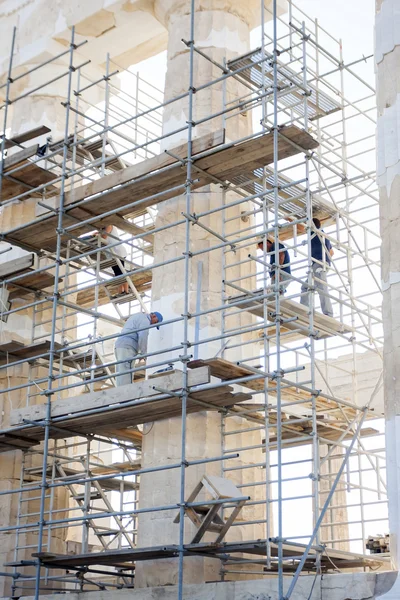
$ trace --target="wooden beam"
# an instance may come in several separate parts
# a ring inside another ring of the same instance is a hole
[[[104,411],[85,415],[85,405],[83,396],[78,412],[70,413],[63,415],[55,428],[50,427],[50,438],[55,439],[73,437],[80,435],[94,434],[115,437],[111,432],[140,424],[182,417],[182,398],[176,395],[167,398],[154,397],[143,403],[135,402],[127,406],[121,402],[106,406]],[[234,394],[231,386],[222,386],[217,390],[207,388],[201,391],[191,392],[188,397],[187,408],[187,414],[212,410],[217,411],[251,399],[250,395],[242,393]],[[0,452],[5,452],[19,444],[20,438],[26,447],[34,446],[44,439],[45,428],[39,423],[37,426],[26,428],[22,432],[11,429],[0,431]],[[123,391],[121,386],[118,390]],[[137,445],[141,443],[134,441]]]
[[[114,428],[108,428],[104,429],[103,435],[107,435],[116,439],[133,443],[134,445],[141,446],[142,443],[143,433],[136,429],[120,428],[122,429]]]
[[[25,273],[24,276],[8,285],[9,292],[9,300],[12,300],[16,298],[22,298],[30,294],[34,294],[38,291],[41,291],[47,288],[54,286],[55,280],[55,276],[47,271],[36,272],[32,269],[31,273]],[[59,282],[63,280],[60,278]]]
[[[109,389],[55,401],[52,404],[52,418],[60,416],[123,403],[129,401],[160,395],[160,391],[154,390],[155,386],[170,391],[175,391],[182,388],[183,376],[181,372],[176,371],[171,375],[166,375],[154,380],[130,384]],[[10,421],[12,425],[22,424],[26,420],[32,421],[45,419],[46,409],[45,405],[36,405],[31,407],[16,409],[11,412]],[[210,374],[208,366],[193,370],[188,373],[188,383],[189,387],[206,384],[210,382]]]
[[[44,341],[22,346],[23,347],[13,349],[12,356],[10,351],[4,350],[2,345],[0,345],[0,366],[16,360],[26,360],[24,361],[35,360],[37,356],[45,355],[49,357],[50,348],[51,344],[49,339]],[[61,343],[55,342],[55,349],[56,351],[63,347]],[[5,344],[6,347],[8,344]]]
[[[46,126],[42,125],[42,126],[37,127],[20,134],[16,135],[9,139],[6,139],[5,144],[5,148],[7,149],[14,146],[18,146],[30,140],[43,135],[52,131]]]
[[[294,321],[282,323],[282,327],[286,330],[296,330],[299,336],[309,337],[309,308],[297,302],[287,299],[281,299],[280,305],[282,318],[289,319],[295,317]],[[314,311],[314,323],[315,339],[321,339],[331,337],[338,334],[349,334],[353,333],[353,329],[346,324],[332,317],[325,315],[318,311]],[[255,298],[244,294],[229,298],[228,302],[233,303],[243,299],[243,301],[240,305],[240,309],[247,309],[248,312],[263,319],[264,317],[264,299],[258,300]],[[274,302],[267,305],[267,312],[268,320],[272,323],[275,319],[274,313],[275,309]],[[262,295],[263,290],[259,290],[253,293]],[[267,329],[266,334],[271,335],[272,329]]]
[[[154,240],[154,235],[151,233],[146,233],[147,230],[125,219],[119,214],[115,214],[105,218],[99,221],[100,224],[104,222],[104,225],[110,224],[114,225],[125,232],[130,234],[134,236],[138,235],[143,234],[141,239],[146,241],[152,245]]]
[[[80,187],[78,187],[66,194],[65,206],[69,205],[92,195],[97,194],[116,186],[138,178],[148,173],[165,167],[171,165],[176,162],[176,158],[166,152],[161,154],[127,168]],[[224,143],[225,135],[225,130],[220,130],[200,137],[193,140],[192,155],[200,153]],[[187,157],[187,144],[183,144],[170,150],[172,154],[183,159]]]
[[[27,161],[27,159],[32,157],[32,156],[36,155],[39,145],[37,144],[34,145],[17,152],[4,160],[3,173],[6,174],[6,171],[14,167]],[[18,174],[14,175],[18,178]]]
[[[81,235],[101,222],[103,212],[112,209],[117,210],[120,216],[131,214],[135,209],[129,205],[129,198],[135,198],[140,203],[137,208],[141,211],[146,208],[177,196],[176,186],[184,186],[186,174],[180,163],[168,155],[162,154],[123,170],[109,175],[71,192],[66,205],[67,211],[64,217],[64,226],[75,225],[91,217],[99,217],[89,226],[85,224],[72,230],[75,236]],[[224,181],[232,173],[246,173],[251,169],[266,165],[273,160],[273,133],[267,133],[256,138],[220,149],[216,148],[207,156],[194,161],[194,165],[202,169],[193,184],[193,189],[198,189],[207,185],[216,177]],[[5,234],[3,238],[15,245],[23,245],[32,249],[38,248],[54,252],[56,241],[56,226],[57,220],[55,216],[49,216]],[[279,159],[300,153],[299,147],[306,151],[316,147],[317,143],[308,133],[294,126],[281,129],[286,137],[279,139]],[[84,207],[73,205],[77,200],[102,192],[101,196],[95,196],[85,203]],[[290,144],[286,138],[290,138],[296,145]],[[160,168],[167,165],[171,168],[164,170]],[[173,153],[180,152],[178,147]],[[125,182],[125,186],[120,185]]]

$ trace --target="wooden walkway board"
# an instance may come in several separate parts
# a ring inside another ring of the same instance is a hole
[[[72,569],[76,567],[100,565],[117,566],[123,565],[127,567],[130,563],[133,567],[135,561],[168,558],[179,556],[179,547],[172,544],[162,546],[129,548],[118,550],[106,550],[101,552],[76,555],[61,555],[44,552],[31,555],[40,558],[42,564],[49,567]],[[204,555],[213,556],[235,554],[250,554],[261,557],[266,555],[266,540],[259,539],[249,541],[213,543],[205,542],[185,545],[185,556]],[[376,554],[369,556],[328,548],[321,555],[321,565],[324,570],[330,570],[336,567],[341,568],[370,567],[375,568],[390,563],[386,557],[381,558]],[[283,545],[283,557],[302,556],[307,546],[300,543],[292,544],[286,541]],[[312,546],[304,569],[315,569],[316,547]],[[270,542],[272,556],[276,558],[278,554],[278,547],[276,543]],[[285,562],[284,569],[291,568]]]
[[[52,405],[52,417],[57,419],[55,423],[58,429],[52,429],[50,434],[51,438],[65,438],[80,434],[98,433],[115,436],[117,430],[123,429],[122,435],[126,436],[126,429],[135,425],[181,416],[182,407],[181,398],[176,396],[160,399],[161,390],[175,391],[182,388],[183,375],[180,371],[175,372],[157,378],[124,386],[55,401]],[[196,391],[196,387],[208,383],[210,378],[208,366],[189,371],[189,385],[193,390],[188,397],[187,412],[192,413],[208,410],[218,410],[250,399],[250,395],[242,393],[234,394],[231,386],[224,386],[217,389],[207,389]],[[4,451],[9,439],[15,444],[20,437],[33,445],[45,438],[43,426],[32,426],[21,431],[5,430],[0,432],[0,451]],[[45,405],[37,405],[12,411],[9,422],[14,425],[23,423],[24,419],[30,421],[44,420],[45,412]],[[137,400],[137,404],[126,406],[125,402]],[[87,416],[82,414],[91,410],[95,411]],[[102,408],[104,412],[94,412]]]
[[[325,427],[325,437],[329,438],[329,431],[337,440],[336,432],[342,433],[341,424],[349,425],[345,418],[352,419],[356,414],[356,409],[343,405],[338,402],[318,396],[315,400],[317,411],[323,419],[323,413],[332,415],[329,426],[321,421],[319,425]],[[198,368],[202,366],[209,366],[211,375],[227,382],[243,377],[254,376],[254,372],[243,366],[235,364],[220,358],[198,359],[188,363],[189,368]],[[283,383],[281,394],[284,401],[289,402],[303,400],[305,410],[310,410],[312,401],[312,393]],[[264,391],[264,376],[248,381],[244,381],[239,384],[255,391]],[[254,405],[254,411],[249,416],[251,420],[261,420],[264,424],[264,404]],[[268,379],[268,392],[271,396],[276,397],[276,381]],[[290,417],[284,414],[286,429],[296,431],[296,426],[290,423]],[[270,421],[274,423],[274,409],[270,413]],[[236,407],[231,409],[240,416],[240,408]],[[371,411],[366,418],[377,418]],[[251,409],[253,405],[245,404],[244,409]],[[308,425],[300,427],[298,431],[306,429]],[[285,414],[285,406],[282,410]]]
[[[45,340],[45,341],[28,345],[24,345],[18,342],[2,344],[0,346],[0,365],[3,365],[17,361],[26,360],[32,360],[41,355],[47,355],[43,358],[48,358],[50,347],[50,340]],[[55,345],[55,349],[58,350],[64,346],[56,342]]]
[[[14,146],[19,146],[31,140],[46,134],[52,131],[46,126],[43,125],[24,132],[5,140],[5,147],[6,149],[10,148]]]
[[[295,321],[287,322],[282,325],[284,331],[293,330],[300,336],[309,337],[309,309],[298,302],[291,300],[282,298],[280,302],[281,314],[284,319],[290,319],[295,317]],[[334,318],[325,315],[317,311],[314,311],[314,334],[315,339],[321,339],[340,334],[344,335],[353,333],[352,328]],[[253,297],[248,295],[243,295],[232,297],[227,301],[231,303],[242,301],[237,307],[242,309],[245,308],[252,314],[259,317],[264,318],[264,299],[257,300],[257,293],[263,294],[263,290],[255,291]],[[273,302],[267,306],[267,314],[270,322],[275,322],[275,303]],[[271,330],[269,327],[266,331],[266,335],[271,335]]]
[[[308,428],[303,426],[302,431],[300,430],[295,434],[290,431],[283,431],[282,434],[283,445],[285,449],[312,444],[313,440],[311,422]],[[332,442],[343,441],[349,441],[353,439],[353,434],[349,433],[342,437],[341,436],[345,432],[339,429],[335,431],[323,426],[323,424],[317,423],[318,438],[323,444],[325,439]],[[360,432],[360,437],[363,438],[372,436],[378,434],[378,430],[369,427],[367,428],[363,428]],[[272,450],[277,441],[277,437],[275,433],[269,437],[269,443],[273,445]],[[296,434],[303,438],[298,441],[294,440]],[[311,435],[308,440],[304,439],[307,434]],[[285,440],[290,440],[290,442],[285,443]]]
[[[0,203],[10,199],[30,190],[32,190],[32,195],[41,195],[43,191],[35,192],[35,188],[47,183],[46,192],[50,192],[54,194],[57,190],[55,186],[50,184],[57,178],[56,174],[39,166],[36,162],[31,162],[30,157],[35,155],[37,150],[37,146],[25,149],[5,159],[4,164],[4,170],[2,186],[0,197]]]
[[[314,436],[312,435],[313,429],[311,420],[300,423],[294,423],[294,417],[287,415],[283,411],[282,418],[282,439],[284,448],[290,448],[301,445],[309,445],[313,443]],[[325,418],[325,414],[317,414],[317,426],[318,438],[324,443],[325,439],[336,443],[340,439],[343,441],[352,439],[353,435],[349,433],[342,437],[346,430],[348,423],[343,417],[343,414],[339,414],[339,418],[335,420],[329,417]],[[242,407],[237,406],[230,408],[230,412],[242,417],[249,421],[259,423],[263,428],[265,424],[264,405],[259,404],[254,407],[254,411],[249,412],[253,406],[247,403],[242,406],[247,411],[244,413]],[[271,427],[269,434],[269,442],[271,451],[275,449],[277,440],[276,430],[274,426],[278,421],[277,414],[274,410],[270,410],[268,414],[269,423]],[[360,437],[369,437],[379,432],[375,429],[369,427],[361,429]]]
[[[157,156],[102,178],[67,194],[65,202],[66,210],[64,225],[73,224],[98,214],[100,223],[103,212],[118,208],[120,216],[134,213],[134,209],[128,206],[128,202],[133,198],[137,201],[144,200],[137,205],[140,210],[181,194],[176,191],[170,191],[172,187],[184,185],[186,172],[181,163],[166,153]],[[193,162],[197,179],[193,185],[194,190],[206,185],[216,177],[224,181],[233,173],[247,172],[252,169],[269,164],[273,159],[273,133],[267,133],[261,136],[221,149],[216,148],[208,155]],[[56,217],[50,216],[6,233],[4,238],[11,243],[27,247],[54,251],[56,240]],[[287,140],[291,140],[305,151],[316,148],[318,144],[311,135],[295,126],[289,126],[281,130],[285,137],[279,138],[279,155],[282,159],[299,153],[299,149]],[[205,136],[198,139],[196,148],[198,153],[222,141]],[[75,236],[82,235],[90,229],[84,225],[73,230]],[[74,206],[75,202],[90,197],[83,207]],[[173,154],[185,152],[181,148],[171,150]],[[97,226],[97,222],[91,224],[91,228]],[[159,194],[157,198],[151,197],[155,194]]]
[[[8,284],[9,296],[9,300],[13,300],[17,298],[23,298],[36,292],[45,290],[45,289],[54,287],[55,281],[54,275],[47,271],[39,272],[32,271],[31,273],[25,275],[13,283]],[[63,281],[60,277],[59,282]]]

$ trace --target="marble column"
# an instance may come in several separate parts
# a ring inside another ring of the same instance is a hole
[[[400,551],[400,334],[400,254],[398,244],[400,229],[400,78],[400,31],[398,26],[400,18],[400,8],[397,0],[376,0],[376,46],[375,51],[377,82],[377,103],[378,111],[377,134],[377,171],[380,201],[380,222],[382,242],[381,257],[381,265],[383,297],[384,357],[384,380],[386,435],[387,471],[389,510],[389,520],[391,539],[390,545],[393,568],[399,571]],[[400,580],[398,576],[391,591],[379,597],[389,600],[400,598]]]
[[[218,64],[249,51],[249,31],[260,22],[260,2],[235,0],[197,0],[195,10],[195,45]],[[176,0],[155,0],[155,14],[167,28],[169,36],[165,98],[170,99],[187,92],[189,79],[189,49],[180,41],[190,39],[190,3]],[[200,296],[202,312],[222,304],[223,250],[219,249],[190,258],[189,293],[189,313],[195,313],[198,283],[197,272],[201,261],[202,281]],[[181,420],[177,418],[157,422],[144,428],[143,465],[149,467],[170,463],[179,463],[181,455]],[[161,311],[167,321],[183,314],[185,287],[183,262],[179,261],[153,270],[152,308]],[[220,456],[223,442],[220,415],[212,412],[202,412],[187,417],[186,460],[192,460]],[[179,471],[171,470],[141,476],[140,506],[148,508],[179,502]],[[138,527],[138,546],[148,546],[179,543],[179,527],[173,523],[176,510],[141,514]],[[231,77],[224,86],[221,82],[196,93],[193,104],[193,117],[196,122],[223,109],[224,101],[231,102],[246,93],[246,88]],[[136,586],[141,587],[175,584],[178,577],[178,564],[176,559],[139,563],[136,568]],[[251,111],[238,114],[227,120],[220,115],[194,127],[195,138],[225,128],[227,141],[240,139],[252,132]],[[155,264],[183,256],[185,249],[185,225],[180,225],[155,235],[154,256]],[[183,325],[177,322],[150,333],[149,351],[165,351],[156,358],[178,357],[183,351],[170,352],[166,349],[183,341]],[[185,558],[184,581],[194,583],[220,579],[220,564],[218,560]],[[197,213],[221,206],[224,201],[220,186],[212,184],[192,195],[190,212]],[[186,98],[169,104],[164,111],[164,133],[168,134],[185,125],[188,118],[188,102]],[[186,210],[184,193],[158,206],[156,227],[179,221]],[[220,68],[195,53],[194,60],[194,88],[221,76]],[[217,237],[195,225],[190,228],[190,251],[206,250],[220,243]],[[186,469],[186,498],[204,473],[221,475],[221,461]],[[222,328],[220,310],[200,318],[200,340],[220,335]],[[245,540],[265,537],[265,525],[233,527],[227,539]],[[249,227],[249,221],[241,218],[241,213],[248,206],[244,203],[227,211],[224,218],[232,218],[224,233],[236,231]],[[229,435],[228,447],[248,446],[261,444],[261,431]],[[254,273],[248,266],[229,268],[228,279],[248,277],[239,284],[247,290],[255,286]],[[256,469],[231,472],[227,476],[238,484],[247,485],[266,476]],[[198,353],[199,358],[213,358],[221,347],[221,339],[201,344]],[[205,225],[220,234],[223,230],[224,213],[218,212],[203,220]],[[253,346],[232,350],[224,356],[231,360],[252,356],[257,352]],[[242,453],[236,464],[264,461],[261,449]],[[230,328],[251,324],[253,320],[247,315],[226,318],[225,327]],[[186,141],[188,135],[184,132],[165,137],[165,147],[170,148]],[[248,520],[263,518],[265,507],[252,507],[243,513],[242,518]],[[225,254],[226,265],[245,259],[250,251],[248,247],[241,252]],[[240,487],[242,493],[256,499],[260,494],[260,487]],[[252,425],[238,419],[229,421],[228,428],[238,430]],[[193,537],[193,527],[185,522],[185,543]],[[192,318],[189,322],[189,341],[195,339],[195,324]],[[237,197],[229,193],[225,200],[228,204]],[[232,338],[238,344],[248,337]],[[227,289],[227,295],[235,295],[238,291]],[[204,540],[211,540],[208,533]]]

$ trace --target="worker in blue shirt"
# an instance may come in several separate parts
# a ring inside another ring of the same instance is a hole
[[[132,373],[128,371],[132,370],[132,363],[141,355],[146,354],[149,331],[148,326],[163,322],[163,316],[158,312],[153,312],[149,314],[139,313],[131,315],[127,320],[123,327],[120,336],[116,339],[114,351],[117,362],[116,367],[116,385],[120,386],[132,383]]]
[[[291,275],[290,258],[289,253],[286,247],[281,243],[279,243],[279,281],[280,293],[284,293],[291,280],[290,273]],[[269,254],[270,274],[272,287],[275,283],[276,263],[275,242],[267,238],[267,253]],[[259,250],[264,251],[264,240],[260,240],[257,245]]]
[[[331,300],[328,294],[327,281],[327,276],[326,272],[331,264],[331,258],[334,252],[330,241],[326,238],[322,229],[320,220],[317,218],[313,218],[313,222],[315,229],[311,235],[311,247],[312,267],[314,279],[314,288],[318,291],[322,313],[333,318],[333,309]],[[308,282],[302,283],[301,294],[301,305],[309,306]]]

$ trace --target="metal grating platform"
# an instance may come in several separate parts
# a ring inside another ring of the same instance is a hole
[[[279,196],[280,200],[278,210],[278,214],[283,218],[288,220],[304,218],[307,216],[307,201],[306,190],[302,185],[294,183],[286,176],[279,174],[278,176]],[[263,182],[263,168],[256,169],[250,173],[240,173],[233,175],[229,178],[230,182],[236,187],[240,188],[250,195],[261,195],[271,188],[271,194],[268,198],[272,199],[267,208],[273,212],[272,193],[274,182],[274,173],[271,168],[265,167],[265,188]],[[333,204],[315,193],[311,195],[313,210],[313,216],[318,217],[323,223],[332,222],[336,218],[337,210]]]
[[[264,51],[264,61],[261,47],[256,50],[228,62],[227,66],[233,72],[243,69],[236,76],[252,87],[256,91],[263,87],[263,76],[272,83],[273,79],[273,55]],[[303,85],[303,76],[296,73],[293,69],[278,60],[278,91],[282,92],[279,96],[279,102],[283,108],[293,111],[300,116],[304,118],[304,94],[301,89]],[[340,110],[340,104],[326,93],[320,90],[311,84],[306,84],[310,94],[307,103],[307,111],[309,120],[314,120]]]

